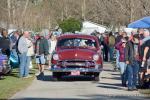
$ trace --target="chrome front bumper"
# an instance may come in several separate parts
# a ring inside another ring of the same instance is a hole
[[[95,68],[58,68],[55,64],[54,67],[53,65],[51,69],[50,67],[50,71],[55,72],[70,72],[74,71],[87,72],[101,72],[103,69],[101,65],[97,65],[97,67]]]

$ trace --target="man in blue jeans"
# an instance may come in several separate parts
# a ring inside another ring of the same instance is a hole
[[[18,47],[17,45],[19,56],[20,64],[19,68],[20,67],[19,69],[20,73],[20,78],[26,78],[30,77],[29,74],[29,67],[31,58],[28,56],[27,55],[28,50],[32,45],[33,44],[29,44],[27,41],[27,39],[28,39],[30,35],[29,36],[29,32],[26,31],[22,33],[24,34],[18,39]]]
[[[126,45],[125,50],[125,59],[127,66],[127,70],[128,84],[128,91],[138,90],[137,89],[136,87],[138,79],[139,65],[139,61],[138,63],[139,58],[138,47],[139,42],[138,39],[138,35],[134,35],[134,36],[130,38]]]
[[[129,91],[136,90],[138,89],[136,87],[138,79],[139,65],[137,61],[133,61],[132,64],[128,64],[127,67],[127,72],[128,76],[127,74],[128,80],[128,89]]]

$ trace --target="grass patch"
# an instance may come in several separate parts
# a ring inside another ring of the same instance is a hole
[[[0,81],[0,99],[7,99],[9,98],[16,93],[21,90],[25,88],[32,83],[32,81],[35,77],[34,78],[35,73],[35,69],[33,69],[30,71],[30,75],[34,76],[33,77],[25,79],[21,78],[18,77],[18,69],[13,69],[13,73],[12,71],[11,75],[5,76],[5,79],[1,80]]]

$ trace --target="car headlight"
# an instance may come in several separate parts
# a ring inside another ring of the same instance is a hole
[[[93,60],[97,61],[99,59],[99,55],[98,54],[94,54],[96,55],[93,55]]]
[[[58,60],[59,58],[58,54],[54,54],[53,57],[54,60]]]

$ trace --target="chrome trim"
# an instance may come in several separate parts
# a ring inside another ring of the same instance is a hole
[[[101,72],[103,69],[101,65],[97,65],[97,68],[59,68],[58,66],[54,65],[54,67],[53,65],[51,69],[48,69],[53,72],[69,72],[74,71],[77,70],[75,71],[86,72]]]
[[[83,66],[88,67],[92,66],[96,66],[96,63],[93,61],[86,61],[88,60],[84,61],[80,61],[70,60],[66,60],[64,61],[59,61],[58,60],[57,65],[65,67],[70,66],[80,66],[78,67],[82,66],[81,67]]]

